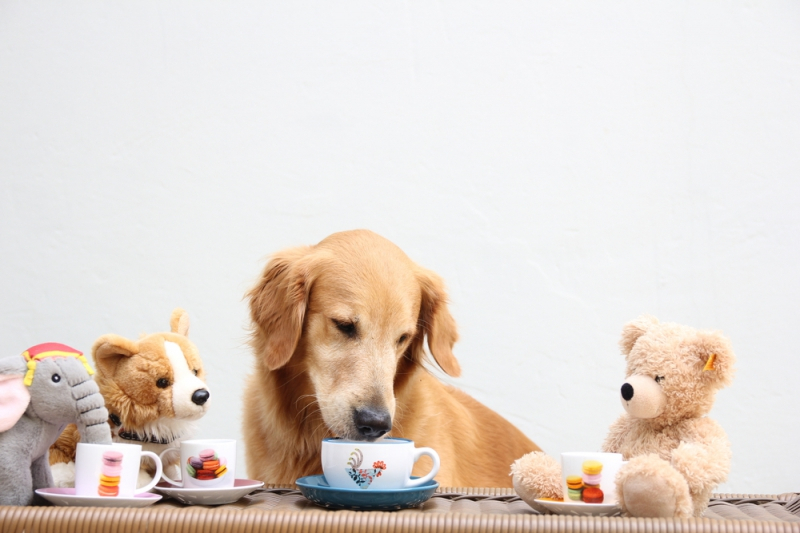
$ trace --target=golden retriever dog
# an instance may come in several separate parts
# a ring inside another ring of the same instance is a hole
[[[270,483],[291,484],[301,476],[321,474],[321,439],[333,436],[371,442],[387,434],[413,440],[415,445],[435,448],[442,461],[436,480],[443,486],[511,487],[510,465],[520,457],[539,448],[512,424],[468,395],[439,381],[425,367],[424,339],[436,363],[448,376],[460,376],[460,367],[451,350],[458,337],[454,320],[448,310],[443,282],[438,275],[413,263],[396,245],[370,231],[358,230],[333,234],[315,246],[297,247],[280,252],[271,257],[256,285],[248,293],[253,329],[251,341],[255,356],[255,371],[249,376],[244,394],[243,431],[249,477]],[[425,456],[416,464],[413,475],[421,475],[430,470],[431,460]]]

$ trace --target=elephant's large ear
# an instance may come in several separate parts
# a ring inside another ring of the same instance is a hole
[[[24,413],[30,401],[30,394],[23,381],[27,368],[25,359],[20,356],[7,357],[0,360],[0,432],[4,432],[14,426]]]
[[[123,337],[113,334],[109,334],[101,337],[96,340],[92,348],[92,355],[97,369],[100,375],[104,378],[113,378],[118,364],[123,357],[130,357],[138,352],[137,344]]]

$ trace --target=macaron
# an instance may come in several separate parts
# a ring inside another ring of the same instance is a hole
[[[118,485],[120,481],[120,476],[109,476],[101,473],[100,479],[100,483],[107,486],[111,486]]]
[[[193,456],[189,458],[188,462],[195,470],[202,469],[203,465],[203,461],[199,457],[195,457]]]
[[[117,466],[121,465],[123,454],[120,452],[112,451],[108,451],[103,453],[103,464],[110,466]]]
[[[570,500],[577,501],[581,501],[582,497],[582,494],[583,490],[581,489],[568,489],[567,493]]]
[[[187,475],[188,475],[193,478],[197,478],[196,469],[189,463],[187,463],[186,468]]]
[[[596,474],[600,474],[603,468],[603,466],[601,462],[594,460],[588,460],[583,462],[582,466],[582,470],[584,474],[594,475]]]
[[[197,470],[197,474],[196,479],[201,480],[208,480],[215,479],[215,474],[213,470],[208,470],[200,469],[202,470]]]
[[[219,468],[221,463],[217,460],[211,460],[209,461],[204,461],[203,464],[202,469],[205,470],[215,470]]]
[[[98,495],[105,497],[113,497],[118,496],[119,492],[119,486],[117,485],[112,486],[108,486],[101,484],[98,488]]]
[[[583,481],[586,486],[592,486],[597,487],[601,484],[602,474],[584,474],[582,477]]]
[[[216,477],[218,478],[223,476],[227,471],[227,467],[224,465],[222,465],[214,472]]]
[[[202,461],[207,461],[212,460],[216,458],[216,455],[213,449],[205,449],[205,450],[200,451],[199,456]]]
[[[582,488],[583,484],[583,480],[581,476],[574,475],[572,476],[567,476],[566,481],[567,487],[570,489],[574,489],[576,490]]]
[[[604,497],[603,491],[601,489],[593,487],[588,487],[583,490],[583,501],[588,504],[598,504],[603,503]]]

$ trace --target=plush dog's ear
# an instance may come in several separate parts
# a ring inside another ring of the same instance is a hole
[[[648,315],[644,315],[624,325],[622,335],[619,344],[624,356],[629,355],[634,345],[639,338],[647,332],[649,328],[659,323],[656,318]]]
[[[421,291],[421,302],[419,322],[419,330],[427,336],[428,344],[431,353],[439,366],[450,376],[457,377],[461,375],[461,369],[452,351],[452,347],[458,339],[457,326],[447,307],[447,298],[442,279],[433,272],[420,268],[417,273]],[[423,351],[421,339],[416,345],[417,352]],[[420,352],[417,359],[422,358]]]
[[[188,337],[190,322],[188,313],[181,308],[177,308],[171,313],[170,324],[171,332],[179,334]]]
[[[312,260],[313,248],[306,246],[282,251],[272,257],[264,269],[258,282],[246,295],[250,303],[250,309],[253,326],[252,344],[258,357],[263,357],[269,369],[274,370],[283,366],[291,359],[300,338],[313,278]]]
[[[114,376],[118,364],[123,357],[130,357],[138,352],[137,344],[130,340],[115,334],[109,334],[101,337],[96,340],[92,348],[92,356],[95,362],[95,365],[101,377],[110,379]]]

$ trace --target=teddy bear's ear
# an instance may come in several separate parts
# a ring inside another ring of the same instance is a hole
[[[735,356],[729,340],[720,333],[715,331],[699,331],[696,336],[694,347],[695,366],[701,374],[701,379],[716,382],[720,388],[731,384],[735,371]]]
[[[628,323],[623,327],[622,336],[619,343],[623,355],[627,356],[630,352],[638,339],[647,332],[650,328],[659,323],[656,318],[648,315],[644,315]]]
[[[114,334],[109,334],[101,337],[96,340],[92,348],[92,354],[95,364],[100,375],[105,378],[111,378],[115,374],[118,363],[125,357],[130,357],[138,352],[138,348],[136,343],[125,338]]]
[[[171,332],[179,334],[188,337],[190,321],[188,313],[184,310],[180,308],[176,308],[172,313],[170,321]]]

